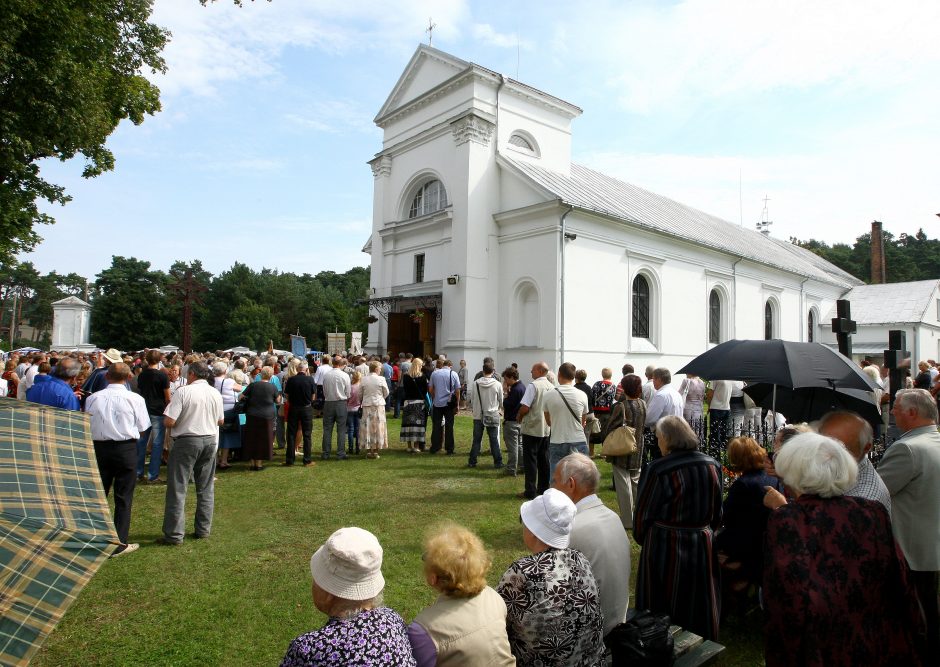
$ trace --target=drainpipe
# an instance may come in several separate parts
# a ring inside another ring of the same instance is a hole
[[[564,362],[565,344],[565,265],[566,223],[566,219],[573,209],[573,206],[569,206],[568,210],[562,214],[560,221],[561,243],[561,263],[560,274],[561,278],[560,287],[560,339],[559,343],[560,349],[560,361],[559,365]]]
[[[737,280],[736,267],[744,258],[739,256],[739,259],[734,262],[732,266],[733,282],[732,288],[733,302],[731,310],[731,321],[732,327],[731,338],[733,339],[737,338],[736,333],[737,291]]]
[[[802,313],[806,312],[806,308],[804,288],[805,284],[809,279],[807,276],[801,283],[800,298],[800,306],[801,310],[799,314],[798,320],[802,329],[800,341],[805,336],[809,327],[803,326]],[[807,338],[804,342],[808,342],[808,335]],[[808,320],[808,313],[807,318]]]

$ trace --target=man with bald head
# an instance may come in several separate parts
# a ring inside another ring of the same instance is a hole
[[[550,429],[545,419],[544,410],[544,398],[546,393],[554,388],[547,378],[550,368],[546,362],[536,362],[531,369],[532,383],[527,386],[516,418],[521,422],[523,467],[525,483],[524,490],[519,496],[531,500],[546,490],[550,484],[548,450]]]
[[[873,430],[870,424],[855,413],[847,411],[834,411],[823,416],[818,425],[818,432],[840,441],[858,462],[858,477],[856,485],[845,492],[845,495],[869,499],[881,503],[890,515],[891,503],[889,491],[869,460],[868,454],[873,445]]]
[[[577,511],[571,530],[569,547],[583,553],[590,563],[598,588],[598,595],[603,617],[605,637],[619,624],[624,622],[629,600],[630,546],[619,516],[605,505],[597,494],[600,476],[597,466],[588,456],[580,453],[572,453],[561,459],[555,467],[551,486],[567,495],[575,504]]]

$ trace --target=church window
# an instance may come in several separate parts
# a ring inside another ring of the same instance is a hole
[[[527,133],[518,130],[511,135],[508,143],[510,148],[519,152],[537,157],[539,156],[539,151],[538,146],[534,139]]]
[[[811,309],[808,314],[807,327],[808,325],[807,338],[807,342],[814,342],[815,336],[816,322],[815,311]]]
[[[637,275],[633,281],[632,302],[632,337],[650,339],[650,287],[647,278],[641,275]]]
[[[446,192],[443,185],[440,180],[435,179],[426,183],[418,189],[413,198],[409,211],[409,218],[413,218],[423,216],[443,209],[448,205]]]
[[[425,253],[419,253],[414,256],[414,283],[421,283],[424,281],[425,267]]]
[[[764,321],[764,336],[765,340],[770,340],[774,338],[775,320],[774,306],[769,299],[765,304]]]
[[[709,303],[709,343],[717,344],[721,342],[721,299],[718,290],[714,289],[710,292]]]

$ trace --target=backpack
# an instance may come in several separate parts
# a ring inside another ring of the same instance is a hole
[[[611,650],[614,667],[622,665],[632,667],[671,667],[675,661],[674,652],[674,640],[670,632],[671,618],[666,614],[634,610],[627,620],[614,628],[604,640]]]

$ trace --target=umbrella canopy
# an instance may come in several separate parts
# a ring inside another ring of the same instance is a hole
[[[789,423],[812,421],[833,410],[848,410],[858,414],[867,421],[874,424],[880,422],[881,418],[872,393],[853,389],[842,389],[836,390],[820,387],[793,388],[777,386],[774,397],[774,384],[758,383],[747,386],[744,390],[755,402],[758,406],[779,412],[786,416]]]
[[[854,362],[835,351],[819,343],[801,343],[775,339],[771,340],[733,340],[725,342],[698,356],[677,372],[696,375],[711,380],[740,380],[751,383],[766,383],[790,388],[813,387],[855,389],[867,392],[875,390],[875,386]]]
[[[0,665],[25,665],[61,619],[65,612],[102,563],[119,544],[98,472],[88,417],[81,413],[3,398],[0,402],[0,568]]]
[[[22,347],[11,351],[11,353],[30,353],[43,351],[38,348],[32,347]]]

